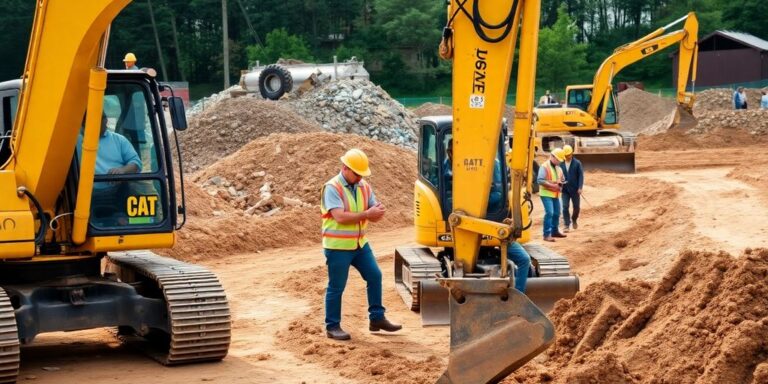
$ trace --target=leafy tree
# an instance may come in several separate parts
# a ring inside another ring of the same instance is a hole
[[[263,63],[275,63],[279,58],[290,59],[294,59],[306,61],[310,61],[314,60],[310,52],[307,42],[303,37],[289,34],[287,30],[283,28],[278,28],[267,34],[265,45],[262,46],[258,45],[247,46],[246,50],[247,56],[249,61],[254,62],[258,60]]]
[[[723,13],[723,17],[727,22],[727,27],[732,30],[749,33],[761,38],[768,40],[768,24],[765,19],[766,13],[768,6],[764,0],[743,0],[738,2],[727,2]]]
[[[587,67],[586,54],[587,44],[576,43],[575,38],[578,32],[567,13],[565,5],[558,8],[558,19],[551,28],[544,28],[540,30],[539,37],[537,72],[537,86],[553,90],[581,80],[583,74]]]

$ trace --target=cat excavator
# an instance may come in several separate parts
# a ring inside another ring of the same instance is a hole
[[[531,235],[531,197],[533,149],[533,103],[541,0],[451,0],[448,5],[448,20],[440,47],[441,57],[453,60],[453,115],[427,117],[419,120],[419,176],[414,185],[414,218],[418,247],[397,247],[395,254],[395,286],[409,308],[421,311],[423,325],[450,324],[450,352],[448,365],[438,383],[476,383],[497,382],[547,348],[554,339],[554,327],[538,304],[551,306],[555,299],[573,296],[578,289],[578,277],[571,275],[567,259],[542,246],[525,244],[532,258],[532,274],[523,293],[514,288],[514,265],[507,257],[507,249],[513,242],[527,243]],[[516,109],[510,135],[503,114],[517,40],[520,44],[516,87]],[[502,190],[502,204],[489,209],[489,195],[493,184],[498,184]],[[447,157],[446,148],[452,142],[452,155]],[[501,181],[493,181],[498,166]],[[452,174],[450,183],[445,181],[449,170]]]
[[[620,132],[619,107],[613,91],[612,80],[624,68],[679,43],[679,60],[676,97],[678,107],[667,127],[683,123],[689,124],[693,118],[691,111],[695,98],[693,93],[696,77],[698,49],[698,22],[694,11],[685,16],[635,41],[616,48],[613,54],[605,59],[595,74],[592,84],[567,86],[565,93],[565,104],[539,105],[535,110],[536,118],[537,148],[541,155],[566,144],[572,145],[574,153],[587,169],[600,169],[633,173],[635,169],[635,136],[632,132]],[[668,32],[671,27],[684,22],[682,29]],[[692,91],[686,89],[690,78]]]
[[[146,351],[150,356],[167,365],[220,360],[226,356],[230,342],[230,314],[226,295],[216,276],[205,268],[153,254],[145,249],[172,248],[178,231],[185,221],[183,183],[179,151],[175,168],[166,112],[175,131],[187,128],[181,97],[163,97],[160,92],[173,90],[157,81],[152,70],[104,70],[110,23],[131,0],[92,0],[76,3],[65,0],[37,1],[25,68],[21,78],[0,84],[0,270],[0,383],[14,383],[18,374],[20,345],[30,343],[41,333],[114,326],[116,336]]]

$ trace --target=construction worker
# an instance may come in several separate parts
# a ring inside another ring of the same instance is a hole
[[[128,52],[125,56],[123,60],[123,61],[125,65],[125,69],[134,70],[140,69],[136,66],[137,59],[135,55],[135,54]]]
[[[537,177],[537,182],[540,187],[539,193],[545,212],[543,223],[543,241],[555,242],[554,238],[563,238],[567,237],[558,230],[560,211],[560,194],[565,181],[563,171],[558,165],[566,159],[562,149],[558,148],[551,151],[549,159],[540,165],[539,171]]]
[[[391,323],[385,316],[385,309],[382,304],[382,274],[371,249],[365,234],[368,222],[378,222],[386,212],[384,205],[377,201],[371,187],[363,178],[371,174],[367,156],[360,149],[350,149],[341,158],[342,168],[340,173],[324,184],[321,199],[322,227],[322,242],[328,268],[329,283],[326,290],[325,305],[325,321],[327,337],[337,340],[348,340],[352,337],[341,328],[341,303],[348,276],[350,266],[355,267],[367,283],[367,295],[369,307],[369,330],[394,332],[402,329],[401,325]]]
[[[557,104],[556,103],[556,99],[550,94],[550,90],[546,90],[545,95],[541,96],[539,100],[539,105]]]
[[[564,223],[564,232],[570,232],[571,223],[574,230],[579,228],[577,221],[579,216],[580,208],[580,198],[582,191],[584,179],[584,174],[581,162],[573,157],[573,150],[570,145],[566,145],[562,148],[565,155],[565,161],[561,162],[560,167],[562,168],[565,178],[568,182],[563,185],[561,198]],[[573,210],[572,217],[569,210],[570,201],[573,201]]]

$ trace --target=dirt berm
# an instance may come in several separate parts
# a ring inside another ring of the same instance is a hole
[[[557,339],[553,347],[511,377],[507,382],[539,383],[689,383],[704,384],[727,383],[768,383],[768,283],[768,249],[748,249],[738,258],[727,254],[683,251],[659,283],[651,283],[633,279],[622,283],[602,282],[591,285],[573,299],[558,302],[550,316],[557,328]]]

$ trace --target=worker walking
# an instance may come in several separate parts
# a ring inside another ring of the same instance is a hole
[[[569,145],[564,145],[563,150],[565,157],[565,161],[561,162],[560,166],[568,182],[563,185],[561,198],[564,223],[564,232],[570,232],[571,223],[574,230],[579,228],[577,222],[580,211],[580,199],[583,186],[584,176],[583,170],[581,162],[573,157],[573,148]],[[570,213],[569,207],[571,200],[573,203],[573,214]]]
[[[747,97],[743,86],[739,86],[733,95],[734,109],[747,109]]]
[[[385,318],[385,309],[382,304],[382,274],[366,237],[366,229],[368,222],[378,222],[387,211],[381,202],[377,202],[371,186],[362,178],[370,175],[368,158],[360,149],[350,149],[341,157],[342,167],[341,172],[324,184],[321,201],[322,225],[322,240],[329,278],[325,299],[325,321],[327,337],[338,340],[348,340],[352,337],[340,327],[342,296],[347,282],[350,266],[355,267],[367,283],[367,295],[369,307],[369,330],[394,332],[402,329],[401,325],[392,323]]]
[[[566,159],[562,149],[558,148],[551,151],[549,159],[541,164],[537,177],[537,182],[540,186],[539,194],[545,211],[543,223],[543,240],[553,242],[555,237],[565,238],[567,236],[559,232],[560,200],[560,195],[565,179],[562,170],[558,165]]]
[[[125,69],[133,70],[137,70],[139,69],[136,65],[137,59],[134,53],[133,53],[128,52],[125,56],[123,60],[123,61],[125,65]]]

